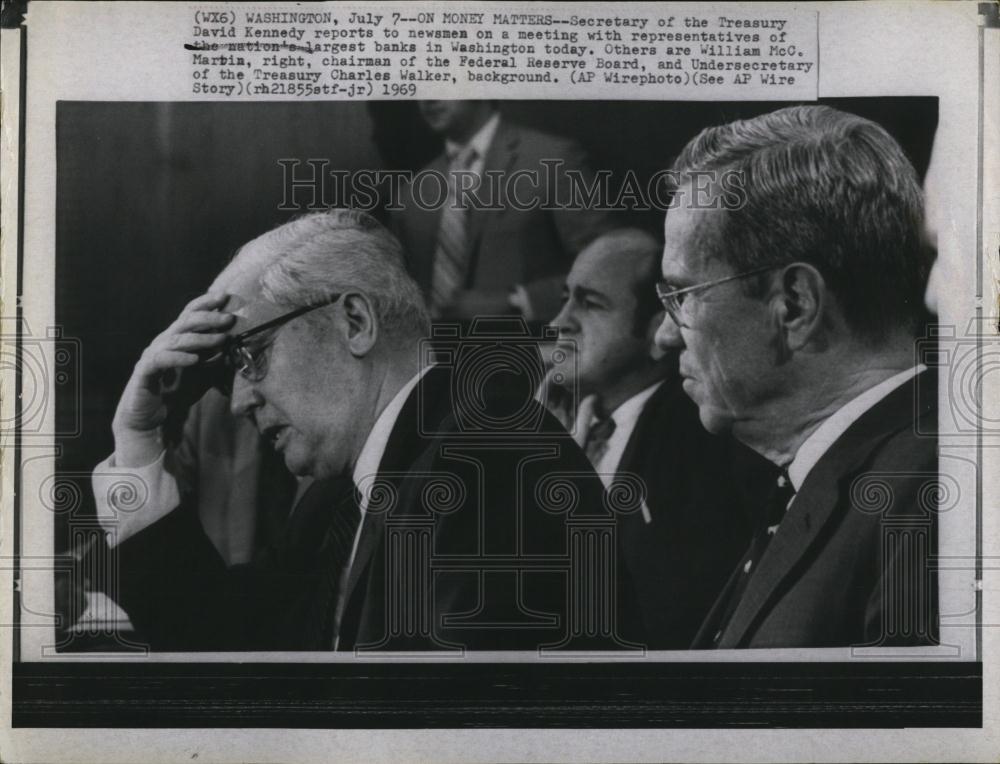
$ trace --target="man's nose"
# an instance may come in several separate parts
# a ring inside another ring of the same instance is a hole
[[[255,388],[254,384],[245,378],[241,373],[237,372],[234,376],[230,401],[230,411],[235,416],[248,416],[260,405],[261,399]]]
[[[679,348],[684,346],[684,342],[679,328],[669,313],[665,312],[663,319],[655,335],[654,339],[657,346],[663,349],[674,348]]]
[[[562,336],[575,332],[576,328],[576,323],[573,318],[571,305],[570,301],[566,301],[563,305],[560,311],[555,318],[551,321],[550,326],[557,330],[558,334]]]

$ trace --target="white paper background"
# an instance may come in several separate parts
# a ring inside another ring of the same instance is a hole
[[[516,761],[564,759],[607,760],[998,760],[1000,752],[995,732],[953,730],[849,731],[545,731],[377,732],[254,731],[240,734],[193,731],[105,732],[93,730],[66,732],[20,730],[6,741],[5,761],[112,761],[157,760],[246,761],[357,759]],[[962,332],[980,308],[984,317],[998,315],[996,262],[986,262],[983,295],[975,294],[980,243],[995,257],[998,235],[996,204],[984,215],[983,242],[976,242],[977,163],[976,132],[979,116],[979,36],[975,3],[913,3],[774,4],[776,15],[800,10],[818,12],[821,61],[819,96],[936,95],[940,100],[934,172],[940,266],[935,278],[939,316]],[[55,105],[58,100],[189,100],[188,52],[178,51],[189,35],[193,4],[87,4],[33,3],[29,13],[27,159],[25,196],[24,317],[32,328],[54,325],[52,275],[55,247]],[[983,638],[987,719],[995,731],[997,675],[994,666],[1000,617],[995,598],[1000,585],[997,520],[998,496],[997,435],[984,437],[983,492],[984,585]],[[962,504],[941,517],[942,555],[970,558],[975,499],[964,472]],[[941,581],[943,612],[967,611],[974,602],[974,584],[969,570],[944,570]],[[23,515],[22,554],[44,558],[53,549],[51,517]],[[33,460],[23,476],[25,496],[52,470],[51,451],[42,445],[24,453]],[[956,658],[975,657],[974,629],[953,624],[970,616],[942,623],[943,641],[961,646]],[[976,456],[967,437],[942,437],[942,471]],[[1000,373],[983,367],[985,420],[1000,421]],[[39,627],[22,631],[24,660],[38,660],[52,640],[50,630]],[[10,459],[5,452],[2,556],[11,556]],[[43,613],[52,612],[50,577],[32,577],[26,598]],[[10,314],[13,258],[8,239],[10,206],[4,197],[5,316]],[[802,651],[700,655],[696,659],[803,659]],[[995,172],[986,178],[985,197],[997,199],[996,153],[985,159]],[[988,103],[986,135],[997,135],[997,101]],[[580,4],[614,15],[629,15],[629,5]],[[812,660],[844,660],[844,651],[806,651]],[[991,30],[985,60],[996,62],[998,30]],[[11,33],[4,33],[5,89],[9,80]],[[5,599],[2,623],[10,623],[9,579],[2,583]],[[942,405],[941,433],[957,431]],[[506,97],[532,97],[532,91],[507,86]],[[541,5],[507,4],[506,10],[545,11]],[[480,92],[458,87],[452,97],[482,97]],[[4,406],[9,407],[10,379],[4,379]],[[638,5],[633,11],[648,16],[654,7]],[[9,657],[9,629],[4,629],[2,644]],[[9,697],[9,675],[5,671],[4,701]],[[773,6],[754,4],[760,14]]]

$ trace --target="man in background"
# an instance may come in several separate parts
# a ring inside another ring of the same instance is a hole
[[[639,229],[621,229],[600,236],[580,253],[566,279],[563,308],[552,323],[560,332],[554,355],[558,360],[550,374],[579,405],[563,412],[564,419],[613,496],[638,491],[645,497],[638,511],[618,516],[617,537],[624,570],[624,596],[635,598],[640,619],[629,636],[651,649],[686,649],[749,540],[748,498],[753,495],[754,480],[761,484],[763,461],[729,439],[709,435],[699,423],[696,408],[681,390],[676,351],[658,348],[653,340],[664,314],[654,292],[662,247],[652,235]]]
[[[915,171],[896,141],[872,121],[823,106],[800,106],[704,130],[685,147],[673,167],[678,179],[677,202],[666,215],[660,298],[669,315],[657,336],[660,346],[679,350],[684,389],[698,406],[701,421],[710,432],[728,432],[783,470],[760,509],[753,539],[697,637],[696,646],[722,648],[922,645],[936,643],[938,630],[937,584],[931,561],[936,552],[936,498],[938,494],[936,378],[917,360],[915,340],[920,334],[931,253],[921,245],[922,199]],[[715,186],[706,189],[704,179],[714,174]]]
[[[557,312],[562,282],[577,253],[608,225],[605,214],[587,208],[572,208],[568,171],[576,171],[587,185],[593,181],[583,149],[573,142],[521,126],[501,117],[493,101],[421,101],[420,112],[431,129],[445,140],[445,152],[424,169],[448,180],[448,199],[438,198],[438,184],[428,180],[403,188],[402,209],[394,215],[393,226],[407,253],[409,270],[424,291],[434,318],[469,319],[478,316],[517,312],[528,320],[547,321]],[[456,201],[456,183],[470,193]]]

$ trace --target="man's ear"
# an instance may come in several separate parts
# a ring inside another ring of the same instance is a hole
[[[825,280],[821,273],[813,266],[805,263],[793,263],[782,270],[780,274],[780,294],[773,297],[772,301],[787,349],[794,352],[800,350],[808,344],[822,340],[821,331],[828,296]]]
[[[362,357],[368,354],[376,344],[379,330],[378,321],[370,297],[361,293],[346,293],[342,300],[347,329],[347,344],[350,351],[355,357]]]

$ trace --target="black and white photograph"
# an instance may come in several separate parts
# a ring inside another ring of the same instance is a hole
[[[80,396],[56,399],[60,455],[51,495],[80,503],[59,513],[66,552],[87,555],[82,570],[116,572],[93,592],[120,604],[128,623],[97,649],[206,650],[529,650],[588,649],[633,651],[728,647],[807,648],[937,644],[939,616],[930,565],[937,543],[936,395],[916,353],[931,357],[935,323],[923,300],[933,256],[921,226],[920,187],[929,165],[937,114],[935,99],[902,98],[809,104],[545,103],[466,101],[347,104],[58,103],[56,320],[82,351],[65,384]],[[692,309],[716,292],[741,292],[743,278],[763,281],[830,241],[833,231],[845,236],[834,262],[809,266],[811,307],[810,323],[837,325],[845,336],[809,342],[801,390],[795,389],[795,352],[764,332],[756,348],[739,328],[749,320],[744,305],[702,344],[684,336]],[[690,222],[663,167],[674,171],[707,222],[729,198],[713,199],[709,173],[731,172],[725,192],[755,226],[717,246],[742,253],[729,271],[668,262],[663,239],[681,218],[677,252],[700,252],[703,223]],[[821,459],[860,416],[826,428],[805,467],[794,456],[824,421],[854,398],[891,379],[901,384],[897,417],[872,412],[870,428],[827,466]],[[276,350],[296,326],[317,328],[282,377]],[[448,180],[448,156],[480,143],[481,168]],[[323,364],[324,316],[344,322],[346,348]],[[94,628],[84,607],[58,649],[86,649]],[[760,202],[743,169],[779,151]],[[786,507],[816,465],[830,474],[795,501],[806,515],[783,526]],[[71,613],[90,597],[85,581],[73,576],[59,609]],[[449,205],[449,184],[471,180],[469,210]],[[338,314],[350,290],[361,290],[366,315]],[[848,195],[836,210],[833,193],[870,183],[872,200]],[[367,346],[353,350],[352,321],[367,327]],[[903,248],[874,272],[885,241]],[[912,505],[915,514],[890,537],[885,515],[904,521]],[[871,294],[839,297],[829,281]],[[361,366],[341,381],[337,370],[353,357]],[[340,196],[354,205],[312,210]],[[887,485],[900,503],[879,505]],[[886,485],[882,472],[913,474]],[[336,525],[342,493],[350,515]],[[655,140],[663,124],[672,125],[670,140]],[[835,318],[817,310],[844,302]]]
[[[982,85],[1000,22],[974,4],[902,4],[568,4],[529,11],[511,3],[374,4],[368,9],[323,4],[97,4],[29,2],[24,26],[6,22],[4,86],[13,81],[20,151],[3,155],[21,190],[4,189],[4,555],[9,737],[67,727],[91,742],[76,750],[55,740],[16,743],[11,761],[125,761],[139,754],[89,736],[102,728],[161,741],[140,760],[825,760],[938,759],[927,741],[954,733],[963,759],[987,761],[997,742],[982,677],[996,639],[988,600],[996,585],[996,361],[998,324],[993,102]],[[980,52],[954,68],[931,77],[911,35],[933,24],[979,39]],[[744,749],[739,739],[786,728],[779,746]],[[284,747],[281,736],[325,731],[343,747],[325,749],[316,737]],[[803,746],[810,727],[831,743],[824,753]],[[886,61],[848,61],[850,46]],[[409,749],[398,732],[426,732]]]

